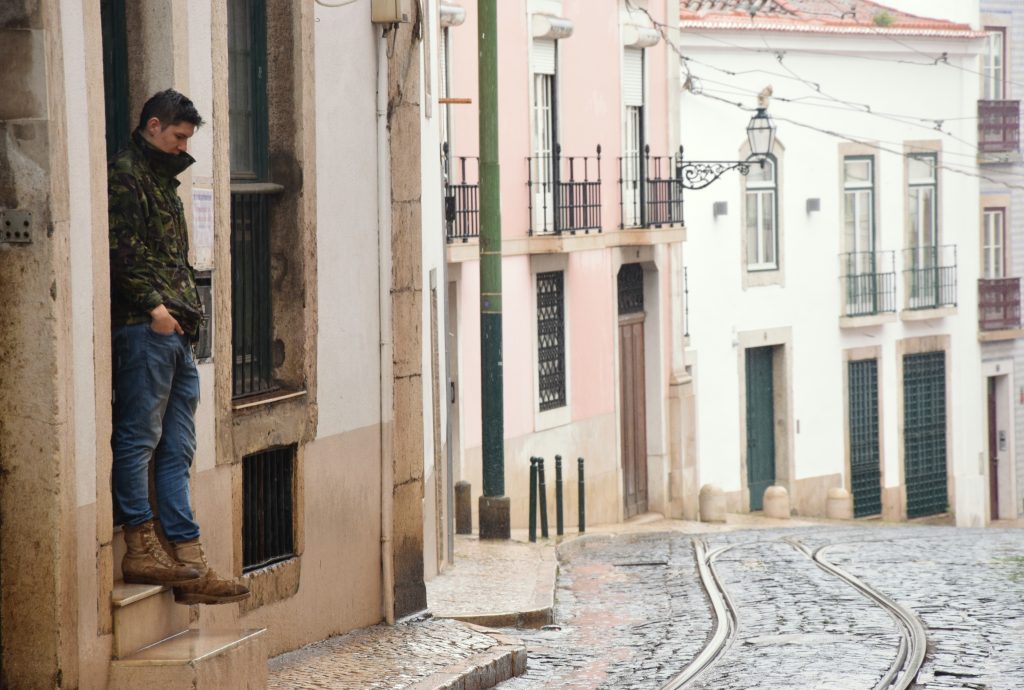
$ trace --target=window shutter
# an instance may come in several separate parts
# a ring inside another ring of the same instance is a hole
[[[554,75],[556,63],[556,41],[551,39],[534,39],[533,43],[532,66],[533,73],[538,74],[547,74]]]
[[[624,103],[628,106],[644,106],[643,53],[643,49],[627,48],[624,50],[623,71],[623,85]]]

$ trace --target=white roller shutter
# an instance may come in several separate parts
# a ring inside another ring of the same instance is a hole
[[[551,39],[533,39],[532,64],[532,71],[536,74],[547,74],[554,75],[556,72],[555,68],[556,64],[556,41]]]
[[[627,48],[624,50],[623,69],[623,85],[624,105],[629,106],[644,106],[643,53],[643,49]]]

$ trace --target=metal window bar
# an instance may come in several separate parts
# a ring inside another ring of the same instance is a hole
[[[622,265],[617,276],[618,298],[618,304],[619,314],[643,313],[644,309],[644,274],[643,267],[636,263]]]
[[[535,156],[528,158],[528,172],[530,235],[571,233],[597,231],[602,231],[601,208],[601,145],[596,146],[596,156],[562,157],[560,146],[556,145],[554,154],[550,156]]]
[[[986,331],[1012,329],[1020,329],[1021,321],[1020,315],[1021,303],[1020,278],[999,278],[997,279],[979,279],[978,283],[979,303],[979,330]]]
[[[879,251],[877,252],[848,252],[840,255],[841,278],[844,297],[844,315],[852,317],[891,312],[896,311],[896,278],[894,266],[894,251]]]
[[[292,445],[263,451],[243,457],[243,572],[248,572],[294,557],[294,526],[293,483],[296,446]]]
[[[909,309],[926,309],[950,306],[956,306],[957,276],[956,245],[913,247],[904,250],[904,273],[906,278]]]
[[[682,146],[676,156],[650,156],[650,146],[646,145],[642,153],[632,156],[620,158],[620,228],[631,227],[658,227],[683,224],[683,197]]]
[[[1011,152],[1018,151],[1020,146],[1020,100],[978,100],[978,147],[981,152]]]
[[[444,206],[446,229],[446,238],[448,242],[458,239],[464,242],[479,236],[479,158],[462,156],[454,157],[450,156],[449,146],[446,141],[442,147],[442,171],[445,176],[444,195]]]
[[[948,508],[947,478],[945,352],[937,351],[903,356],[904,413],[904,447],[907,514],[909,518],[945,512]]]
[[[232,363],[233,398],[237,398],[260,394],[273,390],[271,347],[272,339],[269,206],[270,193],[244,190],[231,192],[232,325]]]
[[[877,359],[849,361],[848,367],[850,464],[851,468],[851,484],[853,492],[854,517],[881,514],[881,487]]]
[[[560,271],[537,273],[537,313],[539,410],[544,411],[566,406],[565,377],[564,298],[564,273]]]

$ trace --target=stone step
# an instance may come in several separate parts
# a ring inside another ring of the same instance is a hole
[[[233,690],[265,690],[267,683],[267,667],[263,636],[265,629],[241,630],[190,630],[140,650],[124,658],[111,661],[110,690],[136,690],[140,688],[159,688],[163,690],[221,690],[229,688]]]
[[[139,650],[188,630],[190,621],[190,606],[175,604],[171,588],[153,585],[127,584],[121,581],[115,581],[112,593],[112,600],[114,624],[114,643],[113,658],[121,659]]]

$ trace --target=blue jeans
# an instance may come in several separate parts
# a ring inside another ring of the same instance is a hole
[[[154,518],[149,498],[149,463],[153,459],[157,511],[168,541],[179,542],[197,538],[200,533],[190,505],[189,473],[196,447],[194,416],[199,400],[199,378],[188,338],[177,334],[161,335],[152,330],[148,323],[114,327],[112,340],[114,393],[112,447],[113,452],[112,485],[114,505],[124,525],[136,526]]]

